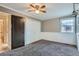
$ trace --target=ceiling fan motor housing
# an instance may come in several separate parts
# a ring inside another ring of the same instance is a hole
[[[79,14],[75,11],[74,10],[72,15],[77,16]]]

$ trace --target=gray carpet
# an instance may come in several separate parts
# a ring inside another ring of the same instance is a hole
[[[79,56],[79,52],[77,51],[76,47],[72,46],[59,43],[47,41],[45,40],[40,40],[40,41],[30,44],[27,46],[22,47],[12,50],[13,51],[8,51],[4,53],[1,53],[0,56]]]

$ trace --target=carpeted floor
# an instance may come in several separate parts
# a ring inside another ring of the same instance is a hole
[[[79,52],[77,50],[75,46],[67,45],[59,43],[47,41],[45,40],[41,40],[37,42],[35,42],[27,46],[22,47],[17,49],[14,49],[14,50],[3,53],[0,54],[2,56],[79,56]]]

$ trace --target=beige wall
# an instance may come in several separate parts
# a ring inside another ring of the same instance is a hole
[[[60,22],[61,20],[74,19],[74,17],[67,17],[65,18],[55,19],[51,19],[47,21],[43,21],[41,27],[42,25],[42,31],[40,35],[41,39],[45,39],[46,40],[58,42],[63,43],[69,44],[76,45],[75,32],[71,33],[62,33],[60,30],[61,26],[60,28],[61,24]],[[60,23],[60,24],[59,25],[59,23]]]
[[[59,32],[60,30],[59,26],[60,28],[59,19],[54,19],[47,21],[43,21],[42,24],[42,32]]]

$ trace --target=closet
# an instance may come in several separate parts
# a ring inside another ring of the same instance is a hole
[[[11,18],[11,28],[12,26],[11,31],[11,37],[12,41],[11,39],[11,45],[12,49],[13,49],[24,46],[24,21],[23,17],[12,15]]]

